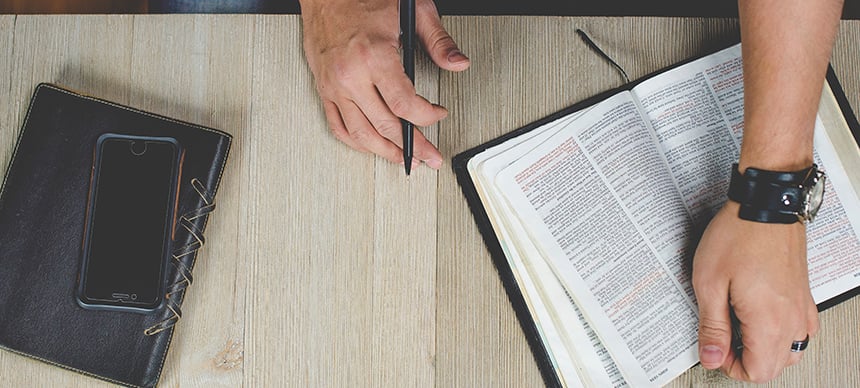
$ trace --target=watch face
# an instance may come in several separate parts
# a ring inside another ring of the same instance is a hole
[[[813,220],[817,214],[823,201],[826,177],[822,171],[813,170],[813,172],[808,180],[805,184],[805,198],[802,213],[798,216],[804,221],[809,222]]]

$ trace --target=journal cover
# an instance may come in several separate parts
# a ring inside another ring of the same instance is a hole
[[[549,353],[542,341],[540,333],[533,319],[520,287],[509,264],[502,247],[498,239],[467,167],[469,161],[476,155],[492,147],[519,136],[549,123],[595,104],[624,90],[629,90],[643,81],[663,72],[700,58],[696,57],[644,77],[621,87],[606,91],[509,133],[456,155],[452,161],[452,168],[494,264],[531,349],[546,386],[563,386],[551,362]],[[829,66],[826,80],[852,133],[855,142],[860,146],[860,127],[833,69]],[[845,293],[824,301],[818,304],[819,312],[860,294],[860,288],[855,288]]]
[[[87,375],[122,385],[148,387],[158,384],[175,325],[179,321],[184,293],[191,283],[197,251],[204,243],[203,234],[226,163],[232,137],[224,132],[171,119],[83,95],[50,84],[41,84],[36,88],[0,191],[0,348],[30,357]],[[174,138],[185,152],[180,174],[175,234],[170,264],[166,267],[166,303],[152,314],[82,309],[75,297],[80,265],[89,187],[96,141],[103,133]]]

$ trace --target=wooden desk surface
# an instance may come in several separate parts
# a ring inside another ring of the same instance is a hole
[[[131,106],[228,131],[235,136],[234,146],[198,265],[162,379],[162,386],[445,386],[541,386],[543,381],[448,164],[438,173],[422,167],[405,180],[401,167],[351,150],[336,141],[328,131],[301,48],[300,18],[291,16],[215,15],[165,15],[159,16],[0,16],[0,164],[5,172],[30,96],[38,82],[52,82]],[[473,61],[473,68],[462,74],[441,73],[425,58],[419,62],[419,92],[451,109],[450,117],[426,131],[446,158],[623,82],[615,71],[595,56],[573,33],[582,27],[636,79],[685,58],[711,51],[738,39],[736,20],[634,18],[482,17],[445,17],[444,23]],[[860,297],[821,313],[822,329],[801,364],[790,369],[770,386],[860,387]],[[0,386],[94,386],[98,381],[0,350]],[[843,22],[832,62],[853,107],[860,107],[860,22]],[[697,366],[671,384],[675,386],[741,386]]]

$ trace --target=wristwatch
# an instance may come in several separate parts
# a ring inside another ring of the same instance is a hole
[[[814,164],[809,168],[792,172],[783,172],[763,170],[754,168],[747,168],[743,175],[738,171],[738,163],[734,163],[728,194],[729,199],[740,204],[739,217],[745,220],[767,223],[777,223],[790,224],[796,222],[806,223],[812,221],[818,212],[823,200],[826,175]]]

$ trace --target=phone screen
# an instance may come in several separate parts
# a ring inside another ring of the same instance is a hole
[[[114,135],[103,135],[97,143],[96,158],[92,181],[79,299],[84,307],[118,309],[124,308],[150,310],[160,306],[164,285],[164,273],[168,257],[175,210],[179,156],[179,146],[175,140],[168,138],[151,138]]]

